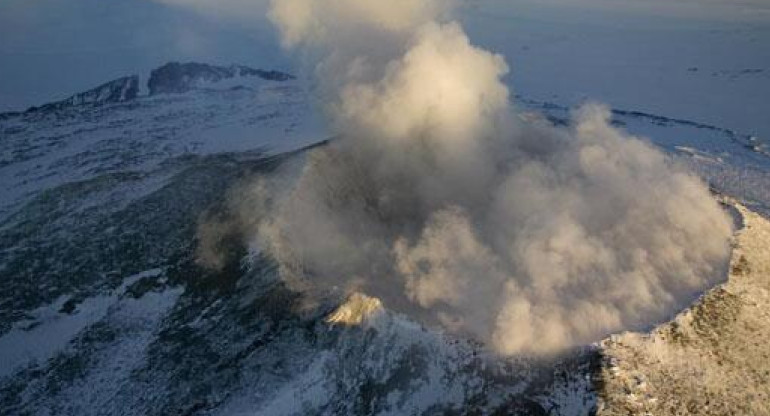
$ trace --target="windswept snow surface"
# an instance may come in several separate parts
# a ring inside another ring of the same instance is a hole
[[[767,6],[752,8],[735,2],[716,0],[678,1],[526,0],[480,0],[467,2],[460,15],[471,39],[488,49],[503,54],[511,67],[510,84],[514,92],[533,99],[573,106],[588,99],[601,101],[611,106],[719,126],[770,140],[770,50],[770,16]]]
[[[65,295],[53,303],[28,312],[29,318],[15,323],[12,329],[0,337],[0,350],[3,354],[0,364],[0,378],[7,376],[20,368],[33,362],[39,363],[47,361],[53,354],[62,349],[82,330],[104,318],[108,313],[110,308],[124,295],[127,287],[142,278],[159,276],[161,270],[155,269],[126,277],[120,287],[110,293],[85,299],[73,310],[68,313],[62,310],[69,299]]]
[[[305,86],[298,80],[278,82],[235,79],[218,85],[216,89],[198,89],[182,94],[161,94],[121,103],[96,106],[77,106],[57,111],[42,111],[19,114],[8,113],[0,115],[0,195],[0,220],[42,190],[71,182],[84,180],[110,173],[130,171],[145,172],[158,168],[164,161],[187,154],[199,155],[257,150],[272,154],[293,150],[326,138],[323,126],[314,111]]]

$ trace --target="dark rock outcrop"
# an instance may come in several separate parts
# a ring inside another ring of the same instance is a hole
[[[210,84],[236,77],[257,77],[271,81],[285,81],[295,78],[291,75],[280,71],[256,69],[242,65],[218,66],[193,62],[185,63],[171,62],[152,71],[147,84],[151,95],[163,93],[181,93],[189,91],[198,87],[202,84]]]

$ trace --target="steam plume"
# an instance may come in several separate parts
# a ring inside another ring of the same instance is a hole
[[[262,182],[255,187],[258,221],[255,232],[260,246],[279,263],[283,279],[308,294],[357,290],[382,299],[384,304],[426,322],[485,340],[503,354],[546,352],[595,341],[616,330],[640,327],[667,317],[719,278],[727,259],[731,223],[699,179],[671,163],[663,154],[641,140],[611,127],[607,109],[592,103],[577,111],[570,128],[557,128],[536,116],[521,113],[511,105],[508,90],[500,79],[509,70],[502,57],[473,46],[458,23],[446,22],[450,12],[441,1],[317,0],[275,0],[269,15],[282,33],[285,46],[323,57],[316,68],[321,97],[339,139],[310,153],[293,183]]]

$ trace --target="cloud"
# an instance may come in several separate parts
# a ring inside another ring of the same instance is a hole
[[[416,27],[433,20],[434,16],[449,5],[450,1],[434,0],[415,1],[411,0],[394,0],[386,2],[373,0],[327,0],[323,1],[303,0],[282,0],[273,1],[269,16],[281,31],[285,46],[294,47],[300,44],[317,44],[332,43],[339,46],[341,42],[348,42],[355,39],[347,35],[357,29],[360,35],[372,31],[395,34],[413,31]]]
[[[449,11],[410,1],[390,3],[384,15],[381,2],[324,1],[276,0],[270,12],[288,47],[322,51],[316,72],[326,113],[339,138],[307,155],[290,176],[285,172],[257,183],[249,201],[238,206],[255,241],[279,266],[282,279],[309,297],[342,296],[356,290],[381,299],[386,307],[409,314],[422,322],[483,340],[502,354],[548,353],[596,341],[612,332],[642,327],[667,318],[700,292],[724,277],[732,224],[702,182],[647,143],[611,126],[607,108],[591,103],[576,111],[570,127],[556,127],[536,115],[520,113],[511,103],[509,91],[500,80],[509,70],[502,57],[474,46],[457,23],[448,21]]]

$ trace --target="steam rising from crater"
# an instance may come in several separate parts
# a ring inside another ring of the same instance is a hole
[[[255,186],[259,203],[249,207],[259,218],[255,233],[260,246],[279,263],[283,279],[309,295],[357,290],[381,299],[386,306],[409,314],[419,320],[486,341],[501,353],[539,353],[592,342],[616,330],[638,328],[667,317],[721,277],[728,255],[730,222],[699,179],[671,163],[659,150],[609,125],[609,111],[592,103],[577,111],[569,128],[557,128],[535,115],[521,113],[511,104],[509,91],[500,79],[509,71],[502,57],[472,45],[459,24],[451,22],[447,2],[400,0],[275,0],[269,15],[282,33],[285,46],[322,58],[315,67],[321,97],[338,138],[309,154],[293,183],[266,181]]]

